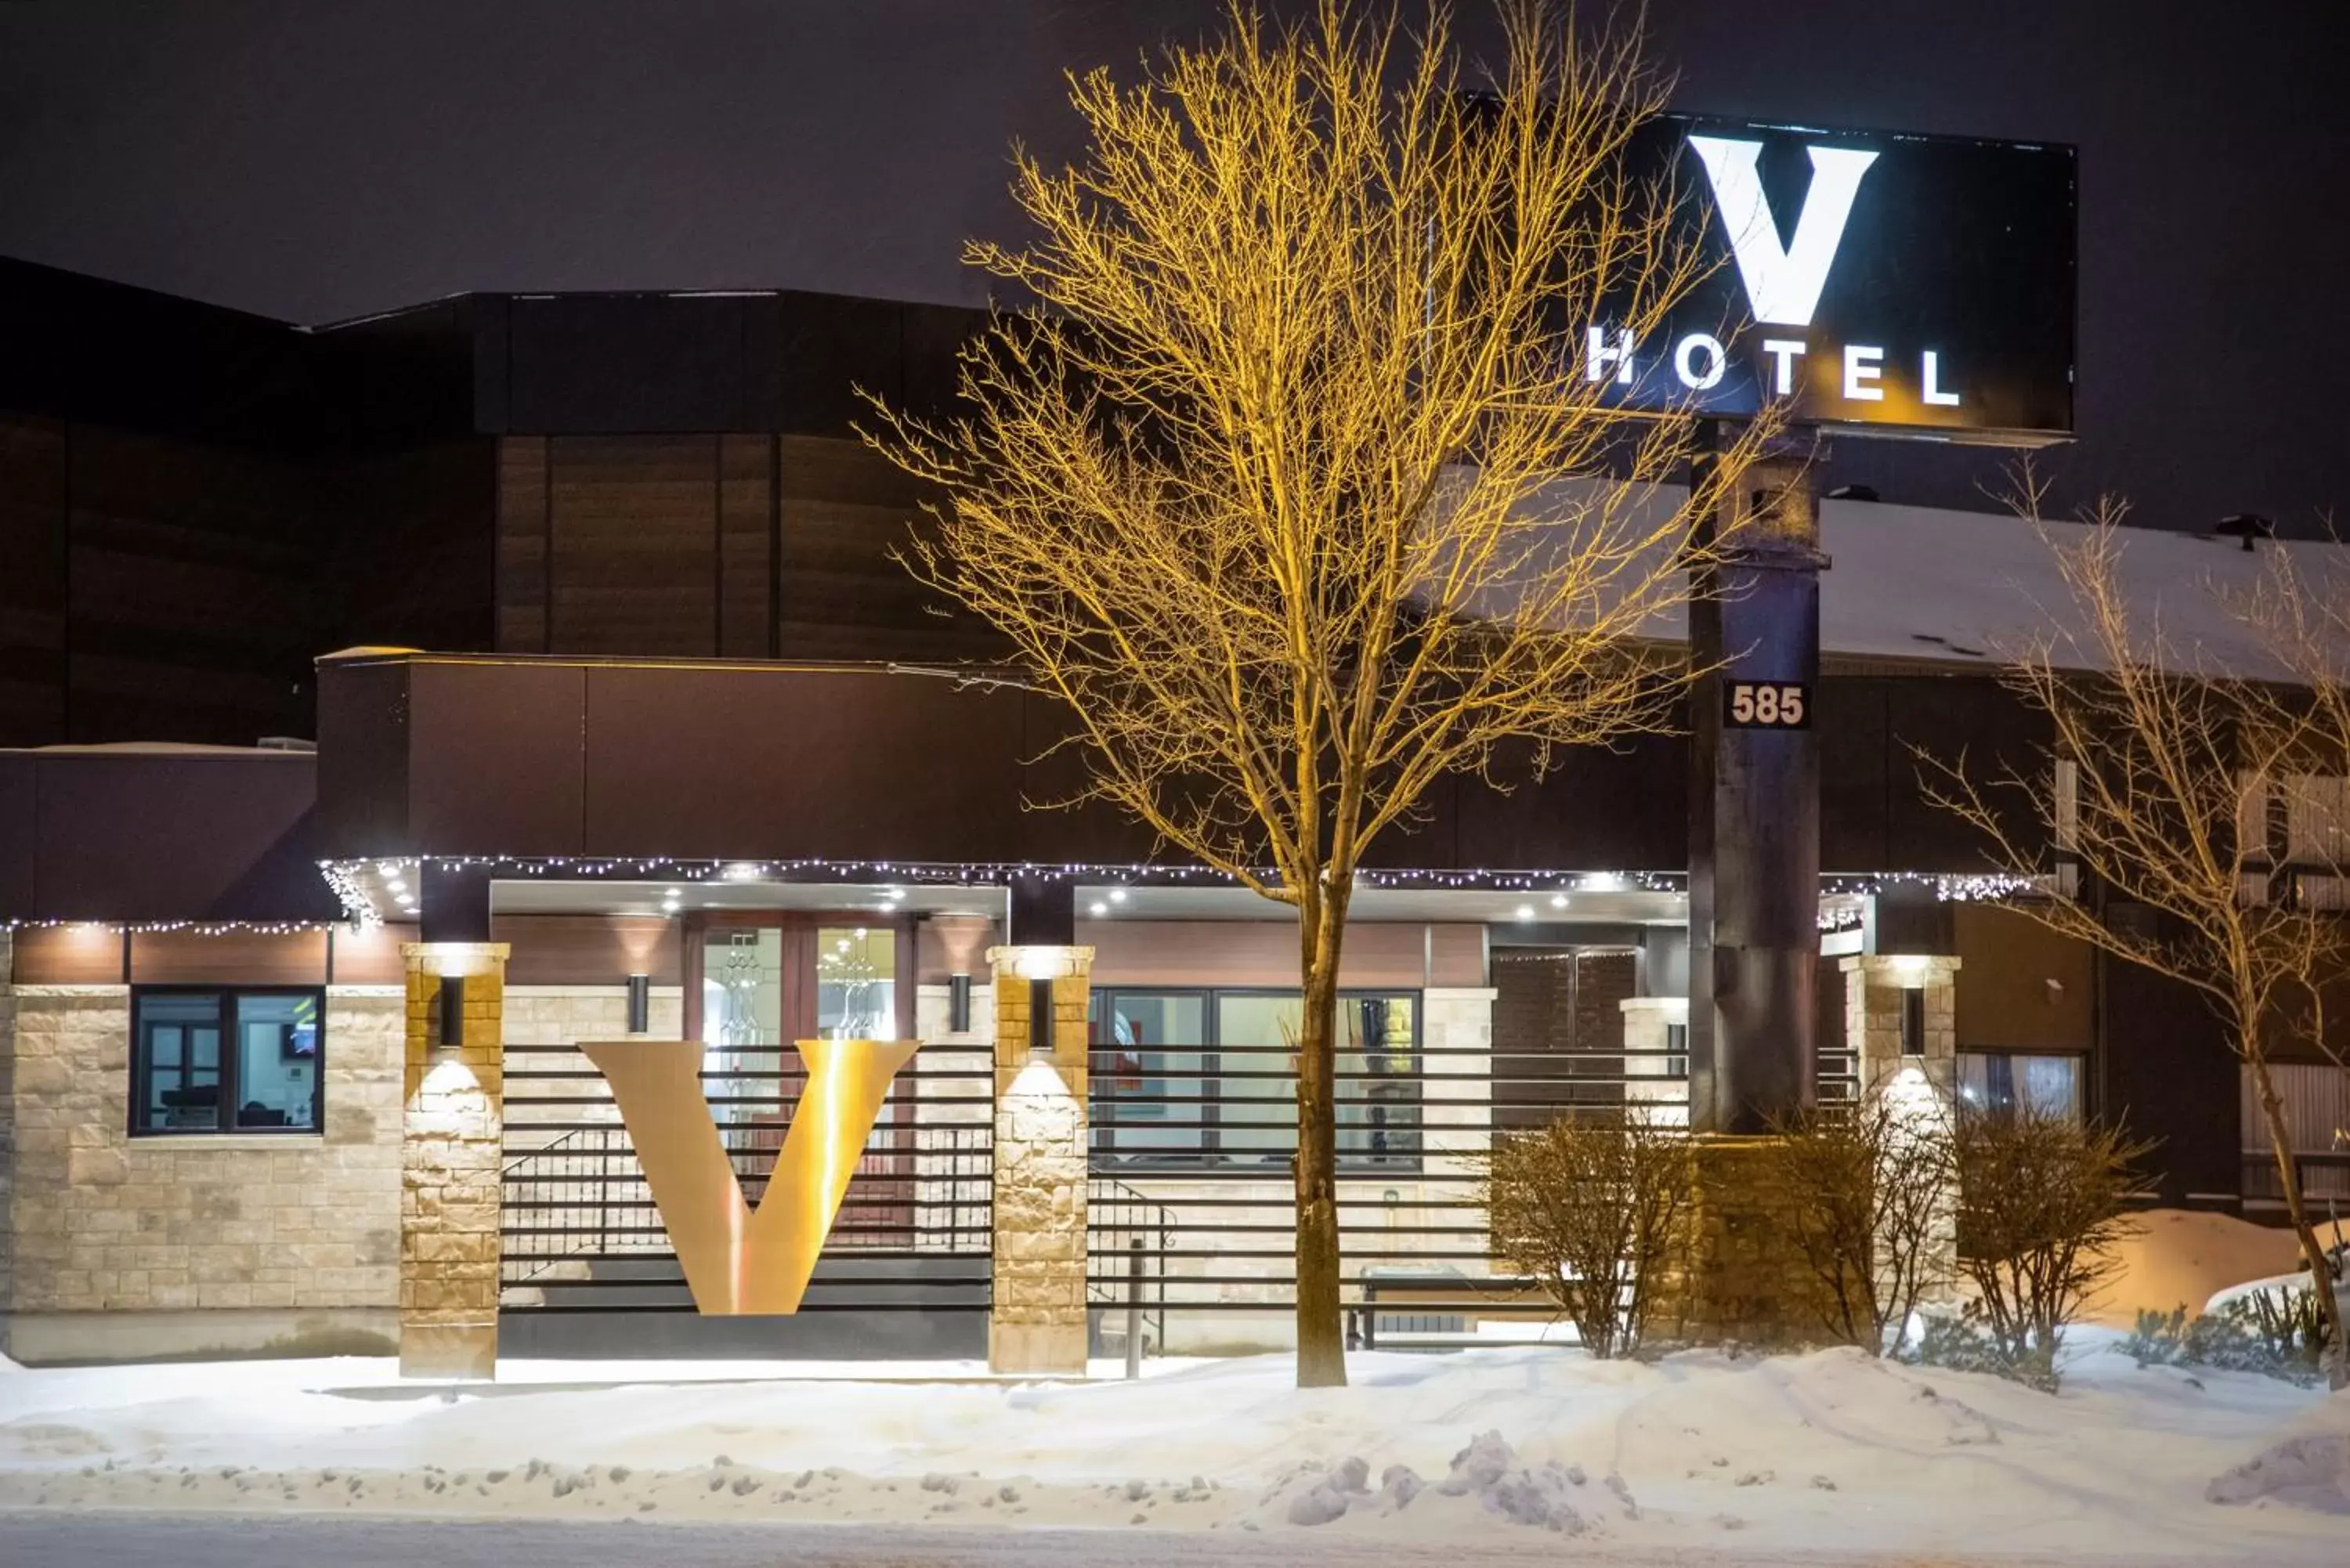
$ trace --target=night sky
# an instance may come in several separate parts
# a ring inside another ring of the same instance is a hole
[[[957,302],[983,296],[954,259],[963,235],[1016,234],[1003,192],[1004,148],[1016,134],[1048,151],[1071,145],[1057,76],[1064,67],[1125,62],[1165,30],[1195,34],[1215,7],[1202,0],[207,0],[200,5],[26,0],[0,5],[0,252],[308,324],[464,291],[788,286]],[[2144,522],[2199,528],[2227,512],[2262,511],[2298,532],[2329,511],[2350,527],[2344,365],[2350,363],[2350,99],[2338,79],[2350,27],[2338,0],[1653,0],[1657,55],[1681,74],[1678,107],[1729,115],[2077,143],[2082,174],[2078,442],[2054,462],[2072,496],[2107,486],[2131,494]],[[1997,456],[1845,441],[1829,482],[1872,482],[1890,499],[1976,505]]]

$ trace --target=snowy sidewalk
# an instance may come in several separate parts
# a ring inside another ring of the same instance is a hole
[[[1814,1549],[1991,1558],[2074,1552],[2187,1561],[2343,1563],[2349,1552],[2350,1490],[2349,1400],[2246,1376],[2139,1368],[2106,1351],[2076,1355],[2059,1397],[1981,1377],[1883,1366],[1848,1351],[1758,1360],[1690,1354],[1651,1366],[1594,1363],[1575,1351],[1504,1348],[1442,1357],[1357,1355],[1352,1389],[1296,1392],[1283,1356],[1166,1367],[1140,1384],[856,1381],[661,1382],[677,1368],[627,1367],[643,1384],[593,1388],[611,1369],[565,1363],[529,1370],[556,1389],[396,1398],[389,1366],[370,1360],[0,1372],[0,1506],[800,1522],[1147,1528],[1527,1545],[1569,1534],[1588,1550],[1719,1551],[1746,1557]],[[2291,1440],[2296,1459],[2236,1489],[2256,1500],[2236,1507],[2206,1501],[2213,1480]]]

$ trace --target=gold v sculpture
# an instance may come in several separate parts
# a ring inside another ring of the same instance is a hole
[[[709,1109],[699,1075],[705,1048],[701,1042],[631,1041],[584,1044],[579,1048],[606,1077],[698,1308],[704,1314],[784,1314],[796,1312],[895,1073],[920,1050],[920,1041],[826,1040],[795,1043],[809,1075],[761,1201],[754,1211],[747,1203]]]

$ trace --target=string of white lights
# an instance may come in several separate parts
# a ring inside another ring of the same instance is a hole
[[[360,923],[355,920],[198,920],[194,919],[122,921],[53,919],[10,919],[0,922],[0,928],[12,931],[29,929],[86,929],[111,934],[146,934],[187,933],[204,936],[237,934],[285,935],[351,929]]]

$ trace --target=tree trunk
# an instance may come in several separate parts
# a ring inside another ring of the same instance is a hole
[[[2256,1091],[2278,1168],[2290,1222],[2297,1236],[2328,1336],[2325,1367],[2329,1386],[2335,1389],[2350,1386],[2350,1341],[2345,1341],[2345,1327],[2326,1253],[2308,1219],[2282,1108],[2262,1053],[2256,1050],[2246,1053],[2246,1061],[2254,1072]]]
[[[1340,887],[1309,893],[1300,908],[1302,1012],[1297,1045],[1297,1145],[1295,1161],[1296,1215],[1295,1253],[1296,1379],[1299,1387],[1344,1386],[1347,1381],[1340,1292],[1340,1244],[1335,1176],[1335,1060],[1336,981],[1347,912],[1347,888]]]

